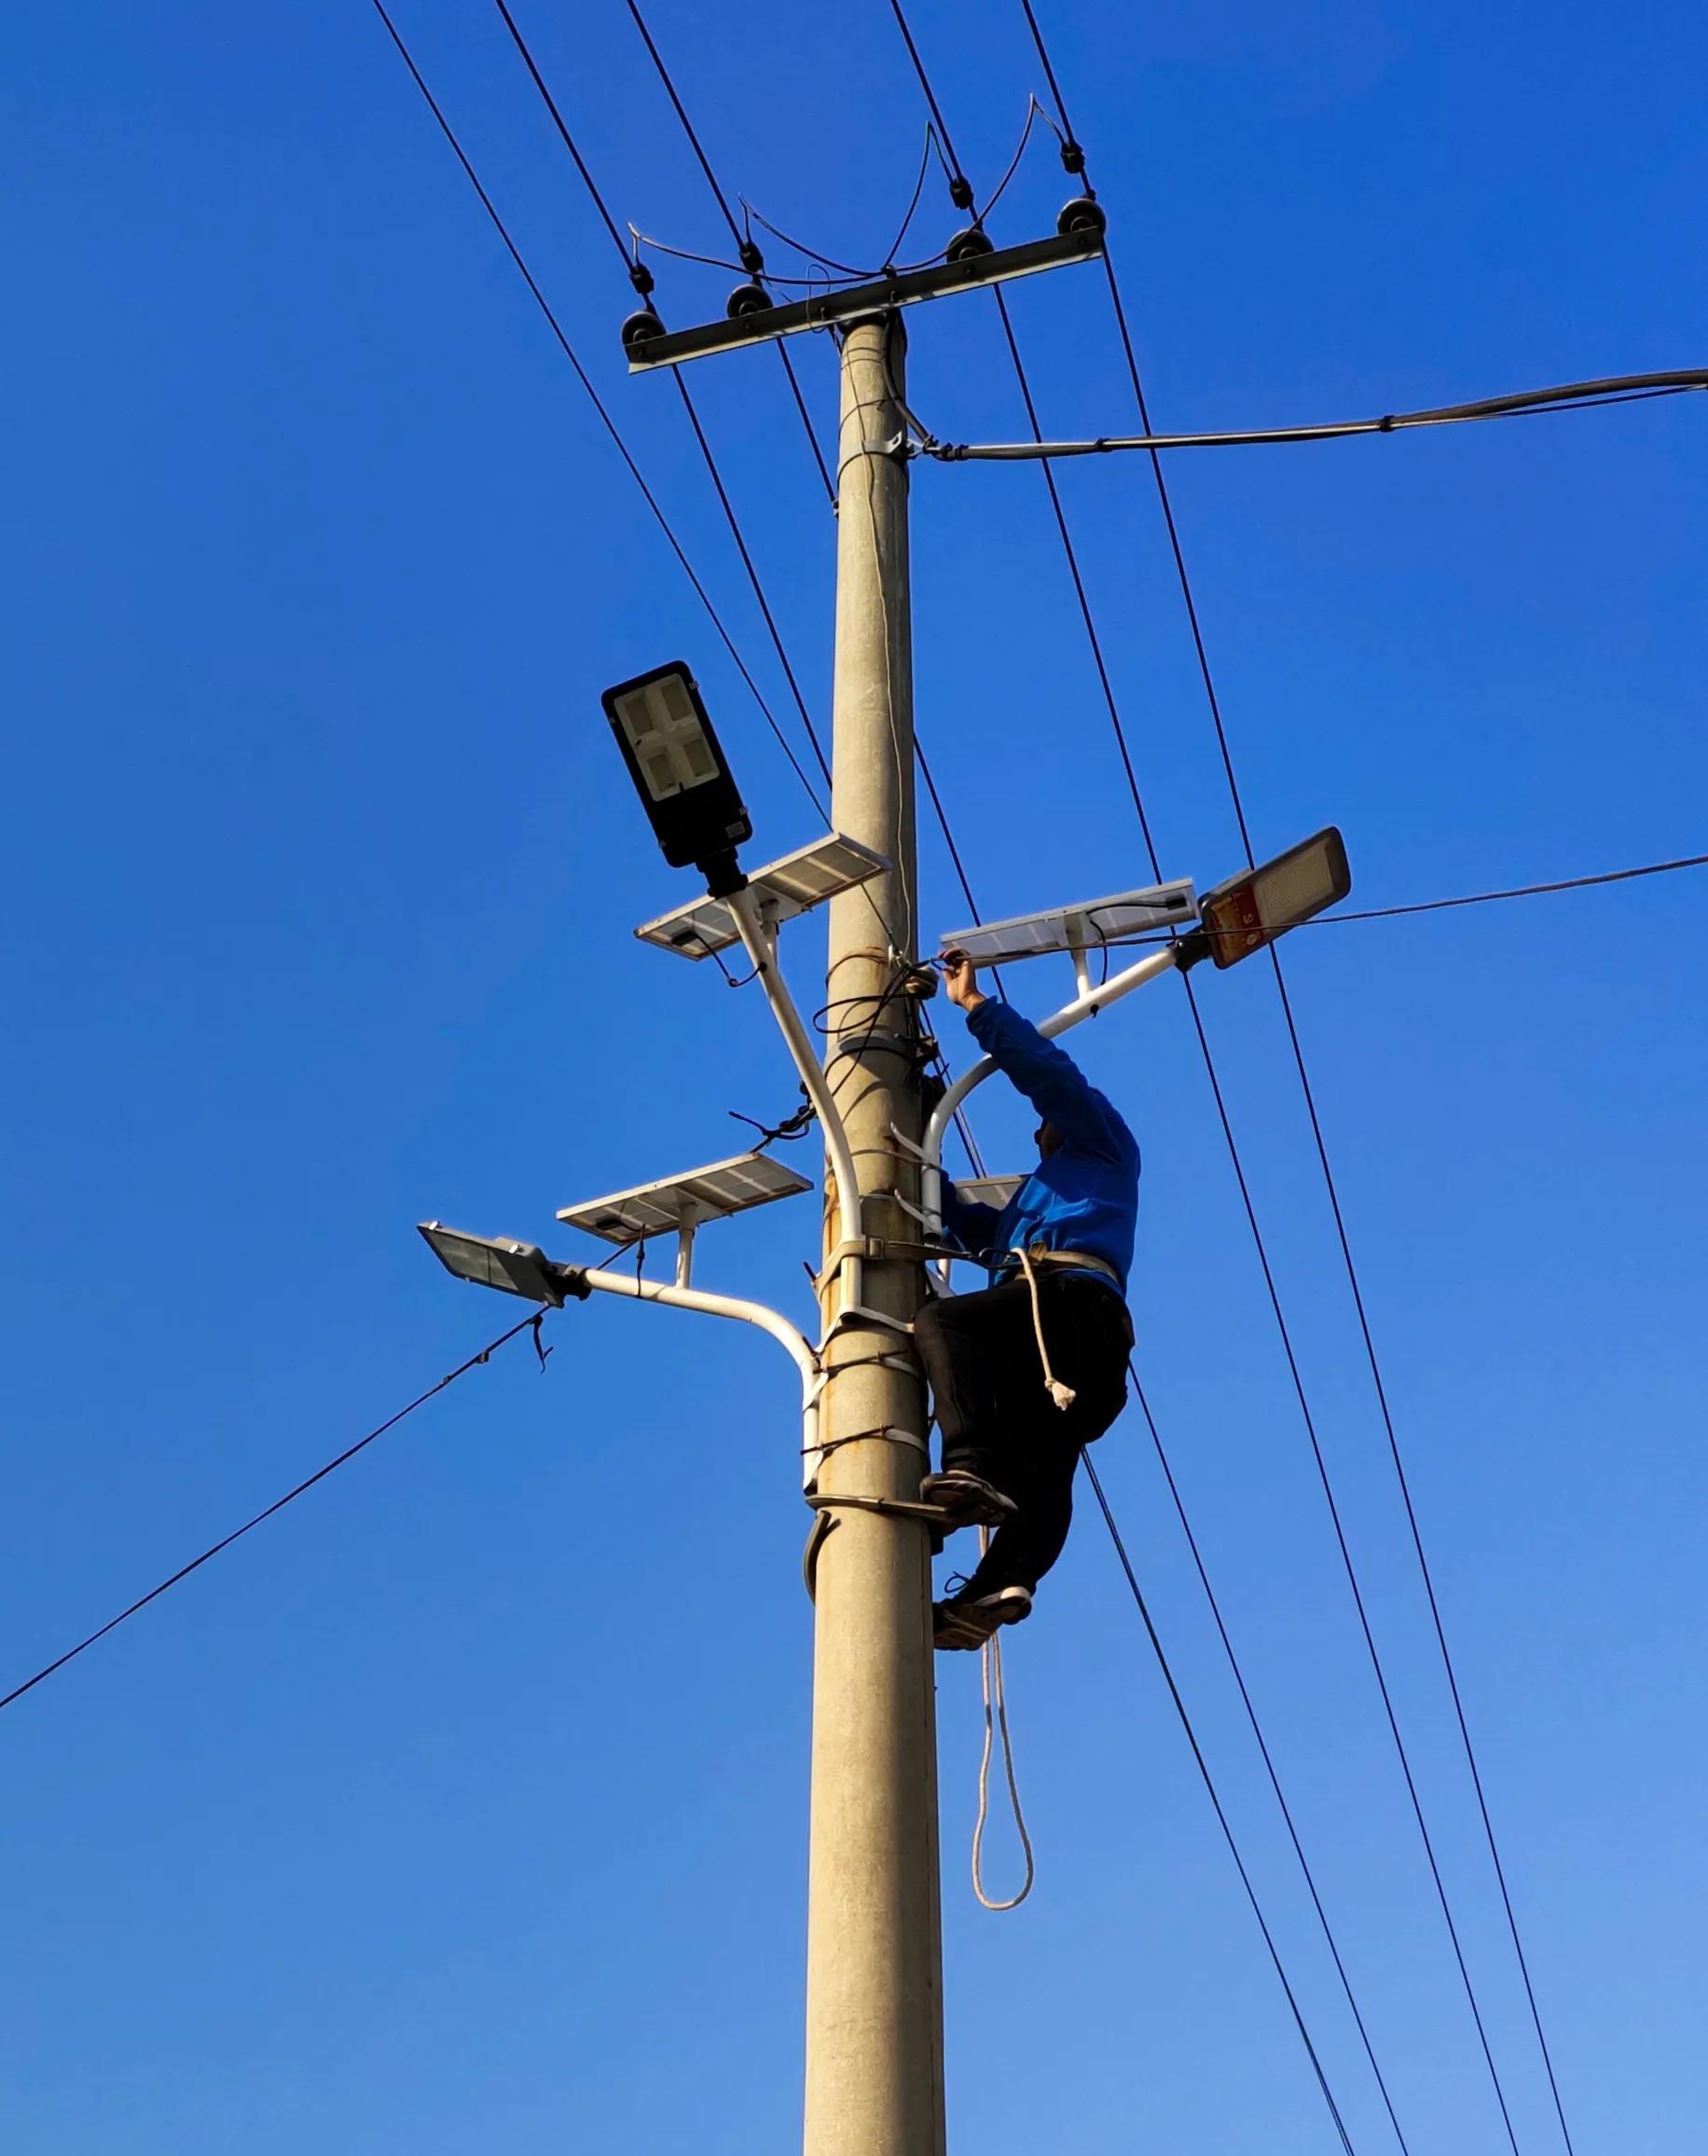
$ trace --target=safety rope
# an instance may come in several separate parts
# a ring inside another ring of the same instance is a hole
[[[978,1808],[971,1846],[971,1877],[976,1898],[985,1910],[1002,1914],[1017,1907],[1028,1897],[1035,1882],[1035,1861],[1018,1790],[1006,1708],[1005,1682],[999,1633],[993,1633],[980,1650],[984,1721],[983,1744],[978,1777]],[[995,1741],[999,1731],[1003,1765],[1011,1804],[1025,1858],[1025,1879],[1017,1893],[1007,1900],[994,1900],[986,1893],[983,1879],[983,1840],[987,1822],[989,1777]],[[981,1555],[988,1548],[989,1529],[980,1527]]]
[[[1056,1379],[1053,1372],[1043,1327],[1039,1284],[1030,1255],[1024,1247],[1017,1247],[1013,1253],[1018,1258],[1028,1286],[1035,1335],[1040,1354],[1046,1387],[1056,1408],[1065,1412],[1074,1404],[1077,1395],[1073,1389]]]

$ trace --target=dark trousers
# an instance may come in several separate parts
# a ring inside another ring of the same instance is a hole
[[[1013,1500],[1018,1513],[998,1528],[966,1591],[982,1593],[1015,1583],[1032,1589],[1061,1555],[1071,1521],[1073,1481],[1081,1446],[1103,1434],[1123,1410],[1133,1333],[1126,1306],[1112,1286],[1084,1272],[1039,1268],[1043,1328],[1054,1375],[1078,1395],[1071,1408],[1058,1409],[1047,1389],[1036,1340],[1029,1289],[1021,1275],[989,1290],[930,1302],[916,1321],[915,1335],[930,1386],[942,1441],[943,1466],[973,1472]]]

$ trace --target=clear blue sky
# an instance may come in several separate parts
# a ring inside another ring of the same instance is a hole
[[[0,1569],[6,1683],[21,1676],[358,1433],[499,1329],[505,1306],[454,1287],[411,1224],[420,1216],[552,1239],[559,1204],[731,1151],[794,1087],[752,999],[630,940],[674,897],[610,751],[597,692],[678,653],[699,669],[764,848],[815,836],[811,815],[364,0],[213,9],[24,2],[0,68],[12,416],[4,591],[5,706],[13,723],[3,849],[9,929],[6,1562]],[[601,1303],[557,1320],[543,1377],[523,1342],[0,1720],[7,1945],[0,2012],[5,2123],[18,2156],[782,2149],[797,2134],[809,1622],[787,1373],[761,1339]],[[1701,2145],[1703,1746],[1703,928],[1708,887],[1689,877],[1420,921],[1310,932],[1288,954],[1322,1109],[1580,2156]],[[1111,218],[1156,417],[1170,427],[1302,421],[1702,361],[1701,19],[1684,6],[1048,6],[1063,84]],[[1299,451],[1179,457],[1170,469],[1242,779],[1260,847],[1333,819],[1370,904],[1703,850],[1702,566],[1708,404],[1665,404]],[[964,1878],[976,1756],[976,1670],[942,1685],[954,2144],[961,2150],[1315,2156],[1333,2138],[1095,1516],[1011,1655],[1021,1773],[1041,1878],[1030,1905],[985,1915]],[[1159,989],[1081,1038],[1148,1151],[1136,1295],[1143,1372],[1416,2156],[1505,2146],[1426,1877],[1181,1002]],[[1146,879],[1037,474],[924,469],[915,489],[919,723],[992,914]],[[1560,2148],[1477,1828],[1272,989],[1260,967],[1205,983],[1204,1004],[1526,2155]],[[923,115],[883,1],[785,10],[654,2],[653,23],[730,187],[833,253],[872,256],[912,185]],[[769,692],[778,676],[668,383],[626,380],[614,338],[629,299],[607,242],[485,0],[397,0],[398,18]],[[1071,468],[1063,478],[1166,869],[1208,883],[1237,862],[1235,836],[1145,471],[1130,461]],[[1361,2153],[1392,2148],[1141,1429],[1129,1418],[1101,1466]],[[786,638],[824,713],[833,528],[773,361],[735,358],[695,380]],[[619,0],[521,11],[617,214],[692,248],[723,245]],[[919,0],[913,17],[963,159],[987,187],[1041,83],[1017,7]],[[1012,304],[1048,428],[1130,425],[1119,353],[1095,270],[1016,289]],[[911,384],[926,417],[955,438],[1012,437],[1024,424],[987,301],[915,316]],[[802,1306],[798,1262],[813,1250],[806,1204],[707,1235],[704,1276]],[[1046,140],[1003,201],[1003,240],[1046,230],[1066,190]],[[672,265],[660,280],[673,319],[709,316],[731,281]],[[933,929],[965,913],[928,833],[924,914]],[[981,1102],[993,1165],[1022,1159],[1026,1122]],[[833,355],[798,352],[828,422]],[[919,217],[940,244],[953,214],[934,178]],[[1063,985],[1048,964],[1014,987],[1038,1008]],[[790,938],[804,987],[819,962],[808,927]]]

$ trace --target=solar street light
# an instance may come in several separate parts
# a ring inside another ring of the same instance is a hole
[[[892,864],[882,855],[850,839],[832,834],[750,874],[747,888],[772,929],[888,869]],[[729,905],[718,897],[697,899],[636,929],[639,940],[695,961],[717,955],[741,943],[741,930]]]
[[[736,860],[736,849],[751,837],[751,824],[691,672],[683,662],[671,662],[604,691],[601,702],[668,864],[700,868],[714,897],[724,897],[741,889],[745,880]]]
[[[489,1238],[448,1228],[437,1220],[418,1223],[419,1231],[448,1271],[461,1279],[554,1307],[561,1307],[569,1294],[584,1299],[587,1292],[580,1271],[549,1260],[538,1246],[504,1238]]]
[[[1039,913],[983,924],[941,937],[943,948],[960,948],[981,964],[1059,952],[1080,952],[1139,933],[1191,922],[1198,912],[1191,879],[1184,878],[1159,885],[1063,905]]]
[[[1181,941],[1178,961],[1183,972],[1207,956],[1223,971],[1347,896],[1353,884],[1342,834],[1331,825],[1262,864],[1230,878],[1204,896],[1200,904],[1200,928]]]

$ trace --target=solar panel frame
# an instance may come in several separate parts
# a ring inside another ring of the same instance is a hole
[[[1029,957],[1095,948],[1121,937],[1190,924],[1197,919],[1198,905],[1192,879],[1181,878],[1155,886],[1072,904],[1029,915],[982,924],[941,937],[940,948],[960,947],[981,963],[1005,962]]]
[[[956,1195],[963,1203],[987,1205],[1000,1212],[1029,1179],[1026,1173],[972,1178],[955,1181],[953,1187]]]
[[[656,1235],[672,1233],[811,1190],[813,1182],[768,1154],[750,1153],[559,1209],[556,1219],[623,1248]]]
[[[779,923],[807,912],[841,891],[855,888],[893,865],[886,857],[846,836],[833,833],[750,874],[749,886]],[[637,939],[696,962],[738,946],[740,939],[734,919],[724,901],[702,897],[647,922],[634,931]]]

